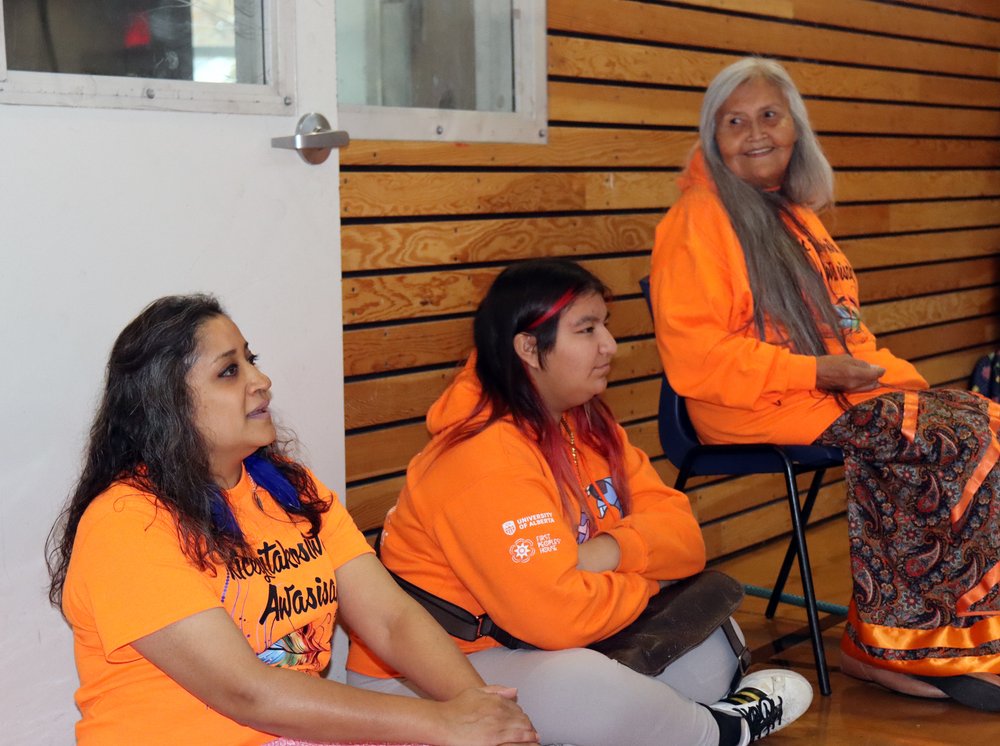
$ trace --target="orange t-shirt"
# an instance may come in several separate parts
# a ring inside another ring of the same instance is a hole
[[[683,194],[658,225],[652,257],[651,292],[657,347],[671,385],[686,401],[688,411],[703,443],[771,442],[788,445],[812,443],[843,411],[833,397],[816,390],[816,357],[794,353],[769,329],[764,340],[759,339],[753,319],[754,303],[742,248],[708,173],[701,152],[697,150],[680,183]],[[832,301],[841,317],[848,350],[854,357],[884,368],[883,388],[847,395],[854,404],[898,388],[923,390],[928,384],[910,363],[876,347],[876,339],[861,320],[857,280],[848,260],[838,247],[814,212],[798,205],[794,212],[812,235],[812,240],[800,236],[801,244],[825,280]],[[827,346],[831,353],[845,352],[831,336]]]
[[[658,580],[688,577],[704,568],[706,547],[686,496],[664,485],[644,453],[629,443],[623,429],[615,429],[623,445],[625,473],[631,492],[631,511],[624,518],[607,462],[596,452],[576,441],[581,472],[586,483],[594,525],[582,511],[571,517],[565,515],[555,478],[537,445],[505,418],[469,439],[440,453],[440,434],[470,414],[479,396],[479,382],[469,365],[427,414],[428,427],[436,439],[408,465],[406,484],[395,508],[387,516],[382,537],[382,560],[389,569],[422,588],[477,615],[487,612],[505,631],[540,648],[559,649],[582,646],[611,635],[635,619],[659,589]],[[611,534],[618,543],[622,554],[617,570],[597,573],[578,570],[578,543],[600,533]],[[368,676],[385,677],[396,674],[353,637],[347,667]],[[454,640],[466,654],[500,645],[486,636],[474,642]]]
[[[196,613],[218,607],[224,608],[263,662],[316,675],[329,663],[337,597],[335,571],[347,561],[371,550],[341,503],[317,481],[318,492],[332,502],[318,538],[306,539],[299,527],[271,498],[264,488],[256,487],[262,508],[256,504],[252,483],[245,470],[239,483],[225,494],[250,546],[257,551],[254,560],[216,569],[215,575],[197,570],[180,550],[175,520],[151,495],[119,481],[111,486],[89,505],[78,527],[63,594],[63,610],[73,629],[75,656],[81,683],[75,698],[83,717],[76,726],[78,744],[104,746],[198,744],[256,746],[276,737],[245,727],[209,708],[136,652],[130,643]]]

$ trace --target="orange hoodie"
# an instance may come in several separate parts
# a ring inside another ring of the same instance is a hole
[[[581,515],[565,516],[554,476],[538,447],[505,418],[454,447],[438,453],[443,431],[468,417],[479,397],[480,384],[470,363],[429,411],[426,424],[434,437],[430,445],[410,462],[405,485],[395,508],[388,513],[382,536],[382,560],[389,569],[422,588],[477,615],[487,612],[507,632],[540,648],[559,649],[582,646],[611,635],[635,619],[658,589],[658,580],[683,578],[699,572],[705,565],[704,541],[686,496],[664,485],[643,452],[629,444],[623,429],[616,429],[624,447],[625,470],[631,491],[632,511],[622,519],[606,462],[595,452],[577,443],[583,475],[600,485],[609,505],[590,496],[596,527],[581,527]],[[599,533],[612,534],[622,550],[617,570],[597,573],[578,570],[577,541]],[[347,668],[371,676],[384,677],[397,675],[371,654],[358,639],[352,638]],[[500,645],[490,637],[471,642],[455,640],[466,654]]]
[[[681,180],[682,196],[658,225],[652,257],[651,292],[658,351],[673,388],[686,399],[689,414],[704,443],[773,442],[783,444],[810,444],[843,412],[833,397],[816,390],[816,357],[794,353],[779,342],[772,328],[767,331],[767,341],[760,340],[753,322],[753,301],[742,248],[708,173],[701,152],[697,150]],[[847,395],[850,402],[856,404],[896,388],[923,389],[928,385],[912,365],[883,348],[876,350],[876,339],[860,320],[857,282],[853,270],[815,213],[798,205],[794,212],[813,235],[813,242],[802,238],[802,245],[824,277],[833,302],[842,318],[848,350],[854,357],[886,369],[880,389]],[[832,336],[827,344],[831,354],[844,351]]]

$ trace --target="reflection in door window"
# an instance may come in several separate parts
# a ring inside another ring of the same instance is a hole
[[[338,109],[341,126],[360,139],[523,142],[544,143],[547,136],[546,44],[546,0],[336,0],[336,38]]]
[[[514,112],[513,10],[511,0],[337,0],[337,22],[338,94],[343,104],[498,112]]]
[[[263,0],[28,0],[4,0],[3,5],[8,70],[230,83],[265,84],[264,44],[262,30]]]

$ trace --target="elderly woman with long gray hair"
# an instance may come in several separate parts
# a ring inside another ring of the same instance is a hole
[[[700,140],[681,179],[682,195],[658,226],[652,258],[651,287],[658,350],[672,386],[685,399],[691,419],[704,443],[822,444],[844,450],[853,587],[852,602],[842,646],[842,671],[911,695],[952,699],[982,710],[1000,711],[1000,471],[997,466],[1000,407],[982,397],[960,390],[932,390],[912,365],[881,347],[861,319],[857,280],[850,264],[816,214],[833,204],[833,174],[808,120],[803,99],[788,74],[776,61],[746,57],[724,69],[709,85],[700,114]]]

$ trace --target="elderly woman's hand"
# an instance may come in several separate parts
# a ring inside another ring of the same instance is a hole
[[[885,369],[855,358],[846,354],[821,356],[817,358],[817,388],[827,391],[859,392],[871,390],[878,387],[880,377],[885,373]]]

